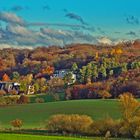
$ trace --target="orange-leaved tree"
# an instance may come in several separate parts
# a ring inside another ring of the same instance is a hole
[[[10,81],[10,80],[9,76],[5,73],[2,78],[2,81]]]
[[[52,75],[54,72],[54,67],[48,66],[47,67],[42,69],[41,72],[43,74]]]

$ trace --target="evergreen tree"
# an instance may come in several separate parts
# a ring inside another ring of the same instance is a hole
[[[102,77],[102,78],[106,78],[107,76],[106,68],[102,65],[101,65],[100,69],[100,73]]]
[[[72,68],[71,69],[73,73],[77,73],[78,69],[78,67],[77,63],[73,63]]]

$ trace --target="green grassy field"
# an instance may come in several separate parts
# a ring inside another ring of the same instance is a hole
[[[35,99],[37,98],[41,98],[44,99],[44,102],[54,102],[55,100],[54,95],[53,97],[54,94],[49,93],[47,94],[42,94],[28,95],[29,99],[30,97],[30,102],[32,103],[36,103]],[[65,93],[57,93],[59,97],[60,102],[61,101],[64,101],[65,99]]]
[[[53,102],[38,104],[34,104],[18,105],[10,106],[0,107],[0,126],[5,127],[11,127],[9,122],[17,118],[20,119],[22,119],[24,123],[23,128],[36,128],[43,127],[44,125],[45,120],[47,120],[51,115],[58,114],[85,114],[90,116],[94,119],[100,119],[109,116],[113,117],[115,119],[120,118],[120,114],[118,102],[115,100],[79,100],[75,101],[67,101],[57,102]]]
[[[86,139],[87,138],[77,138],[67,137],[53,136],[41,136],[31,135],[27,135],[23,134],[25,135],[21,134],[23,135],[19,134],[0,134],[0,140],[86,140]],[[89,140],[91,139],[87,139],[88,140]]]
[[[103,138],[80,138],[68,137],[54,136],[41,136],[37,135],[39,136],[35,135],[31,135],[19,134],[0,134],[0,140],[106,140]],[[108,140],[131,140],[133,139],[129,139],[121,138],[123,139],[119,138],[111,138]]]

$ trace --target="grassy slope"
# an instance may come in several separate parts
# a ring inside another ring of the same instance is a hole
[[[0,140],[106,140],[103,138],[76,138],[68,137],[54,136],[42,136],[32,135],[18,134],[0,134]],[[115,138],[111,138],[108,140],[133,140],[131,139],[127,139],[121,138],[123,139]]]
[[[0,140],[83,140],[87,138],[76,138],[66,137],[52,136],[42,136],[28,135],[14,134],[0,134]],[[89,140],[91,139],[86,139]]]
[[[75,113],[80,114],[85,114],[90,116],[94,119],[98,119],[103,118],[107,116],[110,116],[116,119],[120,117],[119,109],[117,100],[79,100],[77,101],[68,101],[58,102],[54,102],[39,104],[34,104],[20,105],[12,106],[0,107],[0,121],[1,125],[5,127],[10,127],[9,122],[14,119],[18,118],[23,120],[24,122],[24,128],[42,127],[44,123],[44,121],[48,119],[51,115],[58,114],[71,114]]]

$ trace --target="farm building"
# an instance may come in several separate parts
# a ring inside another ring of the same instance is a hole
[[[66,69],[62,69],[60,70],[56,70],[52,76],[50,77],[51,79],[54,78],[62,78],[63,79],[64,78],[66,74],[71,73],[71,77],[73,80],[73,82],[72,83],[68,83],[69,85],[75,83],[76,79],[76,74],[75,74],[72,72]]]
[[[18,91],[16,92],[18,93],[19,92],[19,88],[20,84],[19,83],[9,82],[0,82],[0,90],[3,90],[7,92],[8,93],[12,90]]]

